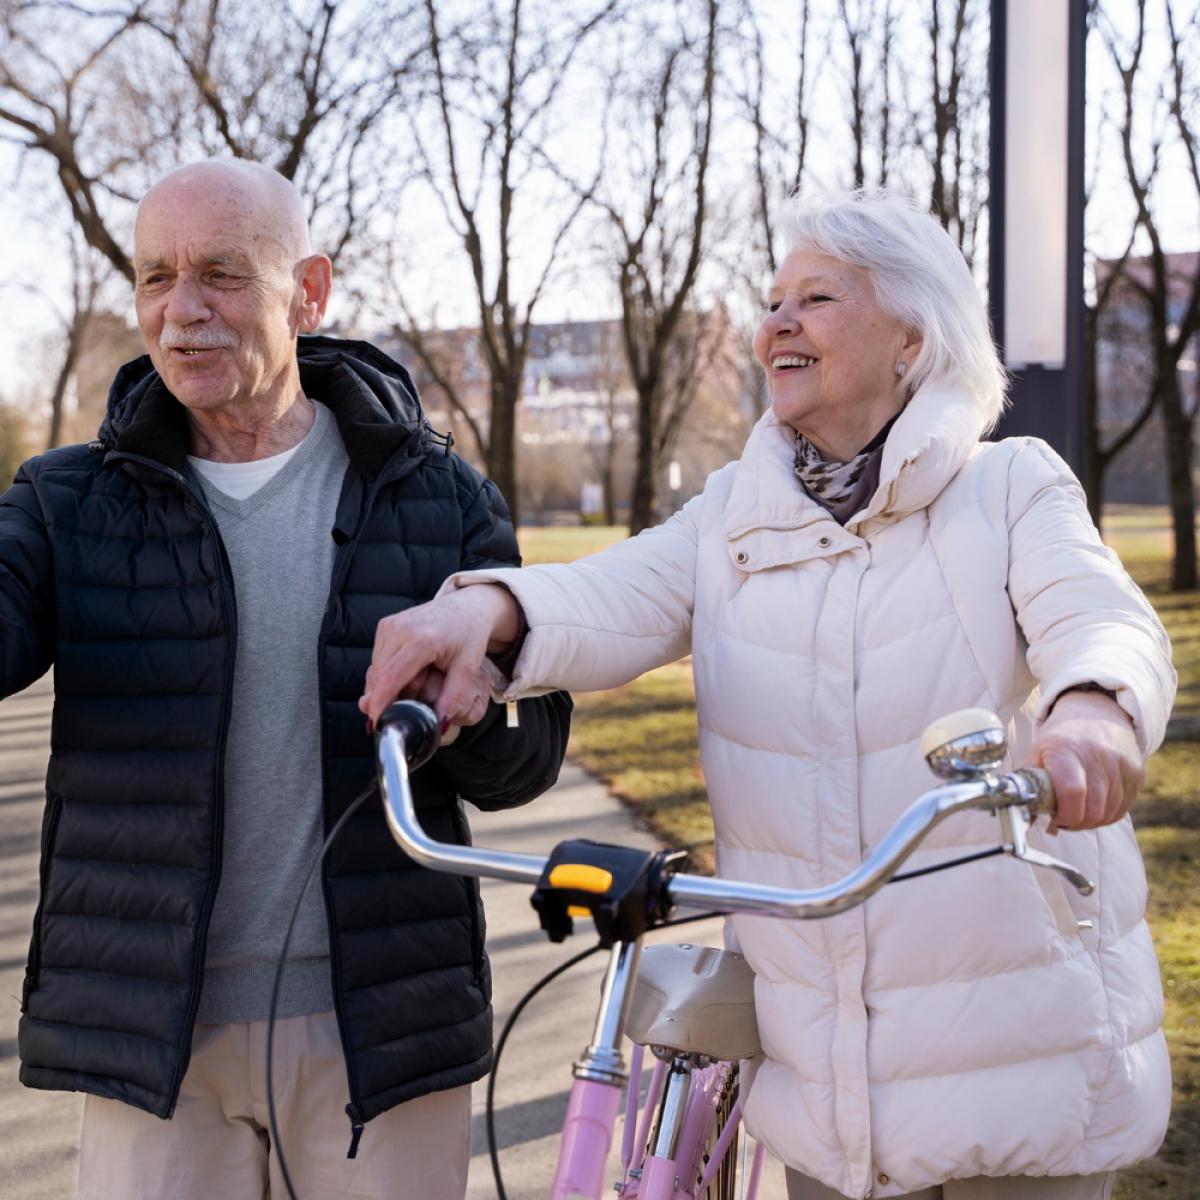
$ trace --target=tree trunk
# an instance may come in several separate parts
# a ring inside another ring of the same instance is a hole
[[[616,515],[615,478],[616,466],[616,440],[611,434],[606,447],[601,475],[604,521],[606,525],[613,526],[617,524]]]
[[[630,535],[634,535],[654,524],[657,518],[657,454],[658,434],[656,416],[658,383],[650,387],[638,386],[637,451],[631,497]]]
[[[63,358],[50,399],[51,415],[50,429],[47,441],[47,449],[52,449],[59,445],[62,439],[64,415],[63,411],[66,391],[76,364],[83,333],[86,317],[81,321],[77,315],[68,331],[66,345]]]
[[[519,381],[500,379],[493,383],[487,463],[489,476],[506,500],[514,528],[519,523],[519,502],[517,490],[515,450],[516,432],[516,408],[519,395]]]
[[[1171,586],[1174,591],[1191,590],[1197,588],[1197,550],[1195,528],[1195,492],[1192,475],[1193,441],[1193,422],[1184,409],[1177,377],[1173,365],[1166,370],[1162,386],[1161,399],[1166,447],[1168,488],[1174,538],[1174,555],[1172,567]]]

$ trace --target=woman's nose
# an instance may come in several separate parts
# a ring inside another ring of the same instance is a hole
[[[773,335],[786,335],[797,331],[800,326],[799,306],[792,301],[785,299],[778,304],[776,308],[765,315],[763,321],[763,329]]]

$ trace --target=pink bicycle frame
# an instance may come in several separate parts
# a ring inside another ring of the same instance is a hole
[[[616,944],[611,953],[593,1038],[575,1069],[550,1200],[598,1200],[607,1193],[606,1174],[623,1087],[628,1086],[619,1192],[623,1200],[693,1200],[713,1179],[740,1125],[740,1101],[736,1101],[695,1191],[691,1186],[701,1173],[701,1156],[715,1126],[719,1107],[732,1067],[724,1062],[701,1068],[677,1061],[670,1066],[661,1059],[654,1064],[640,1126],[636,1118],[644,1053],[642,1046],[635,1046],[628,1072],[620,1052],[641,946],[641,940]],[[747,1200],[756,1198],[763,1150],[757,1146],[745,1196]],[[654,1143],[647,1154],[651,1120],[665,1085],[666,1097]]]

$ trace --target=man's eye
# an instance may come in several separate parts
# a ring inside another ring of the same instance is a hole
[[[767,302],[766,307],[766,311],[769,313],[774,313],[780,308],[780,301],[772,300]]]
[[[815,294],[809,297],[809,301],[812,303],[816,303],[829,301],[832,298],[824,294]]]

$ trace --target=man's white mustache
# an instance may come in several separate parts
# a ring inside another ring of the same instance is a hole
[[[161,347],[166,349],[196,350],[222,348],[233,348],[236,344],[234,337],[226,331],[202,328],[194,329],[185,329],[177,327],[164,326],[158,340]]]

